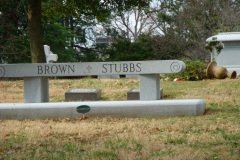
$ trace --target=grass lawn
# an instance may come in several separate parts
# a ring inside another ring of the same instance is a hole
[[[125,118],[103,117],[105,118],[92,117],[73,119],[56,119],[34,120],[0,120],[0,160],[17,159],[29,159],[40,160],[47,159],[96,160],[100,159],[119,160],[184,160],[219,160],[235,160],[240,159],[240,79],[233,80],[227,79],[224,80],[184,81],[179,82],[165,81],[161,82],[165,99],[199,98],[207,100],[207,107],[206,112],[203,116],[189,117],[170,117],[148,118]],[[102,100],[126,100],[127,92],[129,89],[138,87],[138,81],[133,79],[82,79],[80,80],[50,80],[50,101],[64,101],[64,91],[71,89],[82,88],[95,88],[102,89]],[[23,102],[23,81],[0,81],[0,102]]]

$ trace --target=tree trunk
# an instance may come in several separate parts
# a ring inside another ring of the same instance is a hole
[[[43,35],[41,21],[41,0],[28,0],[28,20],[29,38],[30,42],[31,54],[32,63],[41,63],[45,62],[45,58],[43,46]]]

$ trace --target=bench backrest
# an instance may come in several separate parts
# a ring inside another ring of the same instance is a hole
[[[173,73],[177,73],[185,70],[185,66],[184,62],[177,60],[154,60],[150,61],[132,61],[110,62],[94,62],[72,63],[53,63],[45,64],[47,63],[25,64],[0,64],[0,77],[48,77],[55,76],[53,77],[60,76],[80,76],[103,75],[133,75],[150,74]]]

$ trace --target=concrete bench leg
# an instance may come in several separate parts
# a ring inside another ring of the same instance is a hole
[[[46,77],[27,77],[29,78],[24,78],[24,99],[25,103],[33,103],[48,102],[49,100],[49,93],[48,82],[48,78]]]
[[[138,76],[140,77],[140,100],[159,100],[160,98],[160,75],[158,74],[150,74],[148,75],[142,75]]]

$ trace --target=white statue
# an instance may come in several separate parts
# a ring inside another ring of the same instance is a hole
[[[44,50],[46,58],[46,62],[48,63],[52,63],[57,61],[58,59],[58,55],[57,54],[53,54],[50,50],[50,46],[46,45],[44,45]]]

